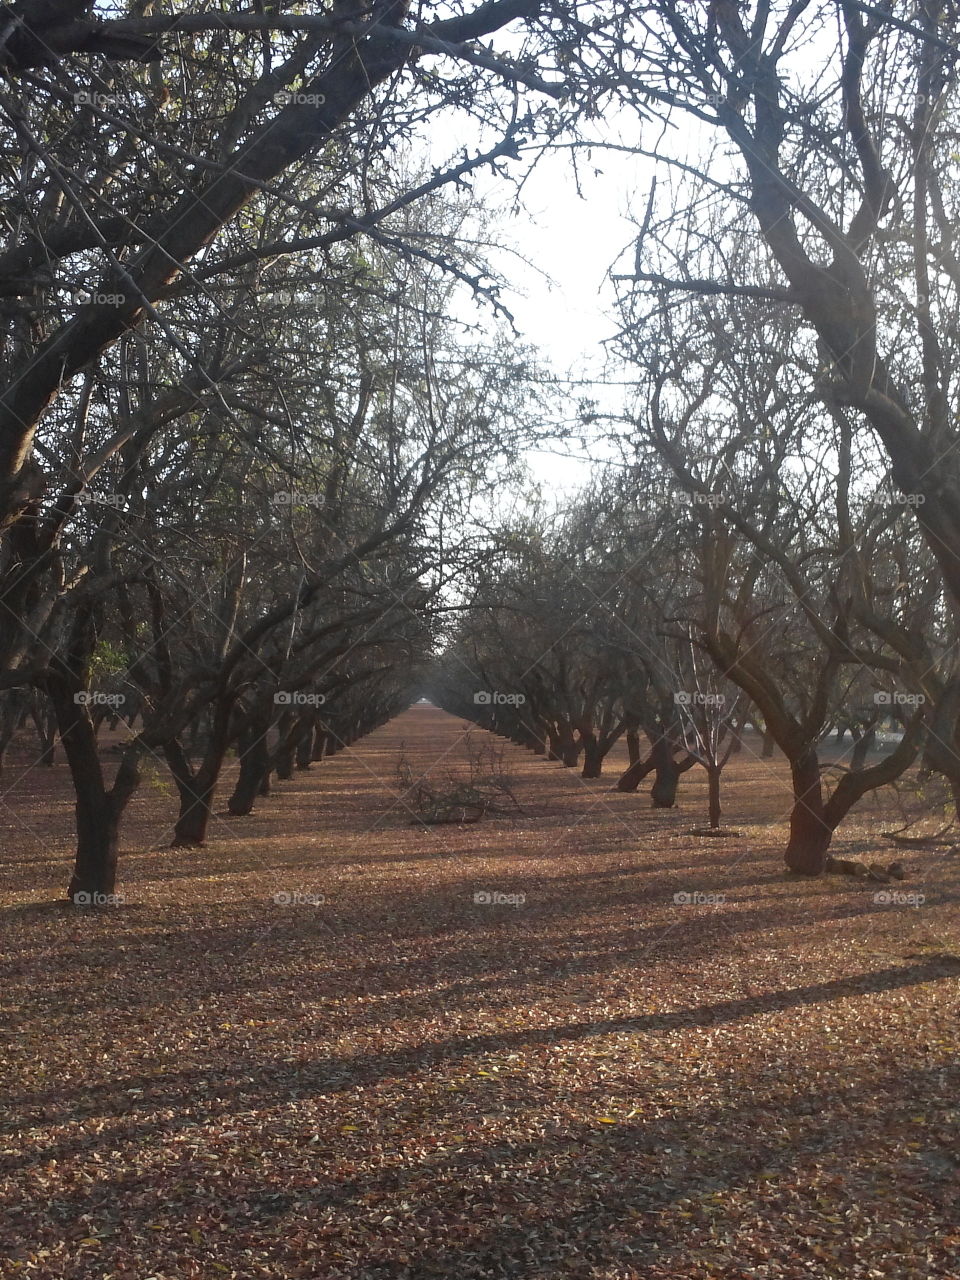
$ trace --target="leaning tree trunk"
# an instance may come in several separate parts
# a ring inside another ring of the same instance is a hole
[[[790,835],[784,857],[787,867],[792,871],[804,875],[817,876],[824,872],[833,830],[825,819],[819,760],[815,750],[808,750],[791,760],[794,802],[790,820]]]
[[[255,724],[245,731],[241,739],[239,762],[239,772],[235,786],[227,805],[228,811],[232,816],[248,816],[252,811],[269,764],[269,755],[266,742],[266,736],[260,724]]]
[[[615,789],[623,792],[636,792],[640,782],[655,768],[652,756],[645,760],[639,759],[631,763],[627,770],[620,776]]]

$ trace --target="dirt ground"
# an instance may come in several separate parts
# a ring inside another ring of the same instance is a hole
[[[0,819],[0,1276],[159,1280],[267,1277],[653,1280],[960,1279],[957,1025],[960,1008],[960,857],[942,848],[897,854],[879,834],[892,818],[871,800],[841,829],[836,854],[907,863],[908,880],[884,888],[835,877],[806,882],[786,876],[781,862],[790,797],[783,759],[760,760],[753,742],[724,773],[724,821],[740,834],[718,841],[689,834],[705,822],[706,786],[700,769],[683,776],[678,809],[651,810],[648,797],[610,791],[623,760],[620,747],[596,782],[472,729],[467,742],[500,750],[523,812],[462,827],[412,827],[393,784],[399,754],[434,776],[466,758],[463,722],[418,705],[354,747],[279,786],[248,819],[217,814],[206,850],[169,850],[175,799],[162,767],[153,771],[127,816],[118,903],[88,913],[60,903],[69,875],[73,813],[65,766],[34,766],[28,742],[6,759]]]

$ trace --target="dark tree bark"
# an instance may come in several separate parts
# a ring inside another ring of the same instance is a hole
[[[819,761],[815,750],[809,749],[790,761],[794,795],[794,800],[790,821],[790,835],[784,858],[788,869],[800,874],[817,876],[823,873],[832,836],[832,830],[825,817]]]
[[[586,779],[601,778],[604,754],[595,734],[591,732],[586,735],[581,735],[584,755],[584,761],[581,776]]]
[[[234,816],[245,816],[251,814],[269,765],[269,756],[266,740],[266,730],[258,720],[246,729],[240,737],[239,772],[233,792],[228,802],[228,812]]]
[[[138,747],[132,746],[124,752],[112,788],[106,788],[94,727],[87,707],[75,701],[80,686],[63,679],[51,679],[47,686],[56,716],[76,795],[76,821],[77,843],[74,868],[66,896],[77,905],[95,905],[98,896],[115,894],[116,886],[120,824],[123,813],[139,784]]]
[[[645,760],[638,759],[632,763],[619,779],[616,786],[616,790],[624,792],[635,792],[641,782],[655,767],[652,755]]]
[[[876,727],[872,726],[855,739],[854,748],[851,757],[850,768],[855,771],[864,767],[868,753],[873,749],[876,739]]]
[[[708,784],[708,808],[709,824],[712,829],[719,829],[721,825],[721,783],[722,765],[715,763],[706,765]]]
[[[681,770],[675,758],[673,746],[666,738],[661,736],[653,742],[651,755],[655,771],[655,780],[650,792],[653,808],[670,808],[675,806],[679,779]]]

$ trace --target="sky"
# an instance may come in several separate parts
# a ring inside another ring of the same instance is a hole
[[[588,164],[581,158],[579,191],[568,152],[562,151],[543,157],[523,186],[521,212],[513,212],[514,190],[492,176],[475,185],[478,193],[501,212],[502,241],[520,254],[502,253],[500,266],[513,286],[502,296],[525,342],[536,348],[557,377],[572,379],[569,389],[571,416],[581,395],[598,397],[610,411],[620,410],[621,389],[606,385],[606,380],[624,377],[603,344],[616,333],[615,294],[607,275],[625,249],[631,259],[636,230],[629,217],[631,207],[646,201],[645,188],[635,197],[638,178],[644,178],[640,163],[616,153],[595,153]],[[553,492],[572,493],[589,479],[591,462],[569,460],[547,452],[527,455],[533,476]]]

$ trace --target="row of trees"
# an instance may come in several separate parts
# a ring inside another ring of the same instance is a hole
[[[547,559],[597,591],[589,628],[562,617],[525,650],[514,625],[509,634],[529,663],[495,674],[524,688],[537,733],[576,734],[586,754],[632,716],[636,670],[663,667],[665,687],[689,684],[691,672],[660,644],[691,644],[742,697],[789,759],[795,792],[787,865],[814,875],[824,868],[832,832],[867,791],[894,778],[923,751],[924,764],[945,776],[960,800],[960,685],[956,628],[960,597],[960,473],[957,469],[960,283],[956,149],[960,111],[956,4],[921,0],[906,18],[885,4],[689,3],[667,0],[644,8],[643,21],[600,33],[590,52],[604,60],[622,106],[637,111],[641,138],[634,148],[661,166],[638,220],[630,272],[619,271],[618,351],[636,374],[639,395],[617,428],[617,444],[629,478],[625,503],[611,478],[588,513],[615,512],[587,570],[576,564],[576,520],[561,532]],[[869,730],[886,704],[898,708],[906,721],[901,746],[878,765],[850,770],[827,796],[817,751],[824,734],[837,717]],[[484,638],[472,648],[469,625],[451,649],[451,659],[499,653],[508,615],[488,621],[497,587],[474,598]],[[631,670],[619,670],[605,637],[610,606],[634,647]],[[506,558],[504,589],[536,594],[536,570]],[[662,119],[693,122],[696,142],[674,150]],[[603,591],[608,566],[630,587],[625,605]],[[655,639],[637,623],[641,597],[659,620]],[[594,684],[601,671],[618,692],[598,701]],[[565,650],[580,643],[583,658],[574,666]],[[681,743],[680,716],[675,713],[671,743]],[[651,743],[663,724],[650,719]]]
[[[823,869],[831,833],[854,803],[923,752],[960,794],[960,679],[953,663],[960,592],[960,474],[957,470],[957,50],[954,3],[921,0],[907,20],[886,7],[841,1],[571,6],[560,0],[492,0],[424,22],[395,0],[335,3],[311,16],[284,2],[263,12],[115,4],[106,17],[88,0],[50,0],[40,7],[14,2],[2,19],[0,121],[0,687],[53,711],[79,793],[76,889],[104,891],[113,881],[120,814],[137,784],[139,755],[155,751],[171,769],[182,799],[177,839],[201,838],[226,749],[240,749],[246,790],[262,787],[264,728],[285,743],[292,728],[278,693],[347,700],[379,670],[411,671],[432,638],[454,573],[469,607],[437,678],[444,698],[463,701],[456,662],[496,689],[524,685],[530,734],[595,775],[619,732],[636,758],[624,787],[652,768],[657,803],[671,803],[678,770],[699,758],[716,777],[737,722],[751,716],[788,755],[796,793],[787,863],[810,874]],[[662,166],[638,222],[631,271],[620,273],[619,355],[632,366],[639,395],[611,429],[620,464],[555,532],[540,519],[506,531],[476,570],[468,506],[524,434],[528,369],[512,350],[446,339],[452,280],[502,310],[467,202],[442,192],[563,137],[610,106],[638,123],[632,150]],[[853,770],[825,797],[817,745],[838,715],[866,726],[875,695],[912,699],[901,747],[880,765]],[[95,671],[107,669],[139,699],[138,727],[111,783],[103,777],[89,701]],[[403,161],[443,117],[465,126],[476,147],[425,173]],[[735,709],[728,727],[676,709],[687,684]],[[499,671],[504,639],[528,660]],[[662,129],[686,115],[696,131]]]

